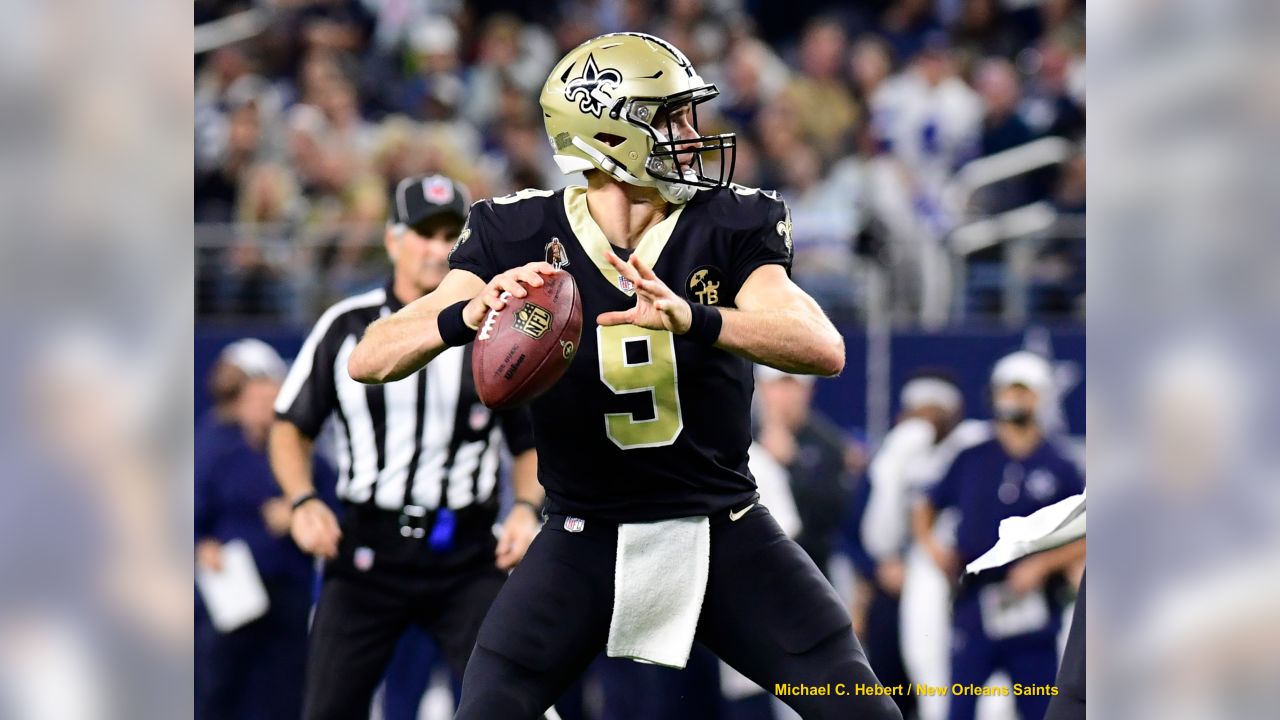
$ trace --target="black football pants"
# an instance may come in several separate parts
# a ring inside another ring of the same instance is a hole
[[[378,528],[377,532],[346,526],[338,557],[328,566],[309,635],[303,720],[368,720],[372,697],[387,668],[400,637],[411,623],[419,625],[435,640],[454,673],[461,677],[483,618],[507,577],[493,563],[494,539],[485,524],[480,539],[470,537],[457,549],[445,555],[431,556],[422,540],[400,538],[397,528]],[[361,551],[374,550],[372,561],[365,567],[355,559]]]
[[[696,640],[771,693],[777,684],[833,688],[831,696],[784,695],[782,699],[807,719],[845,718],[900,720],[902,715],[889,697],[855,694],[855,689],[879,685],[852,630],[848,613],[826,579],[799,546],[786,537],[766,509],[758,505],[736,522],[712,522],[709,578]],[[583,532],[566,532],[563,518],[553,515],[501,592],[480,629],[477,646],[465,672],[461,702],[456,718],[467,720],[530,720],[539,716],[605,647],[612,610],[617,527],[587,519]],[[835,695],[834,687],[842,683],[847,695]]]

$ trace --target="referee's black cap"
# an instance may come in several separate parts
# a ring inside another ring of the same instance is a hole
[[[444,175],[433,175],[408,177],[398,182],[393,190],[391,201],[390,222],[397,225],[403,225],[420,231],[433,219],[442,214],[454,215],[460,222],[465,221],[470,204],[469,194],[463,185]]]

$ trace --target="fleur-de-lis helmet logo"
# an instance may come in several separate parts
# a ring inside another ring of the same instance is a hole
[[[607,105],[613,101],[612,91],[618,87],[622,80],[620,72],[612,68],[599,69],[593,55],[589,55],[581,76],[566,83],[565,92],[566,98],[571,101],[577,100],[580,111],[599,118]]]

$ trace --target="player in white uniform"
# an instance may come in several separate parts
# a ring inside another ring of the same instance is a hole
[[[939,478],[959,452],[990,437],[989,423],[964,418],[963,396],[953,382],[943,376],[921,375],[908,382],[901,391],[902,420],[887,434],[868,471],[871,493],[861,529],[865,549],[881,564],[898,564],[903,575],[900,605],[902,659],[911,681],[939,686],[949,683],[950,584],[923,550],[913,541],[910,524],[911,508],[916,498]],[[917,697],[919,716],[924,720],[938,720],[946,716],[946,697]],[[954,520],[939,522],[938,534],[954,532]]]

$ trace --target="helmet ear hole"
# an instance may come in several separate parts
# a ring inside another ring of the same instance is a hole
[[[625,142],[627,138],[614,134],[601,132],[594,135],[593,138],[612,148],[617,146]]]

